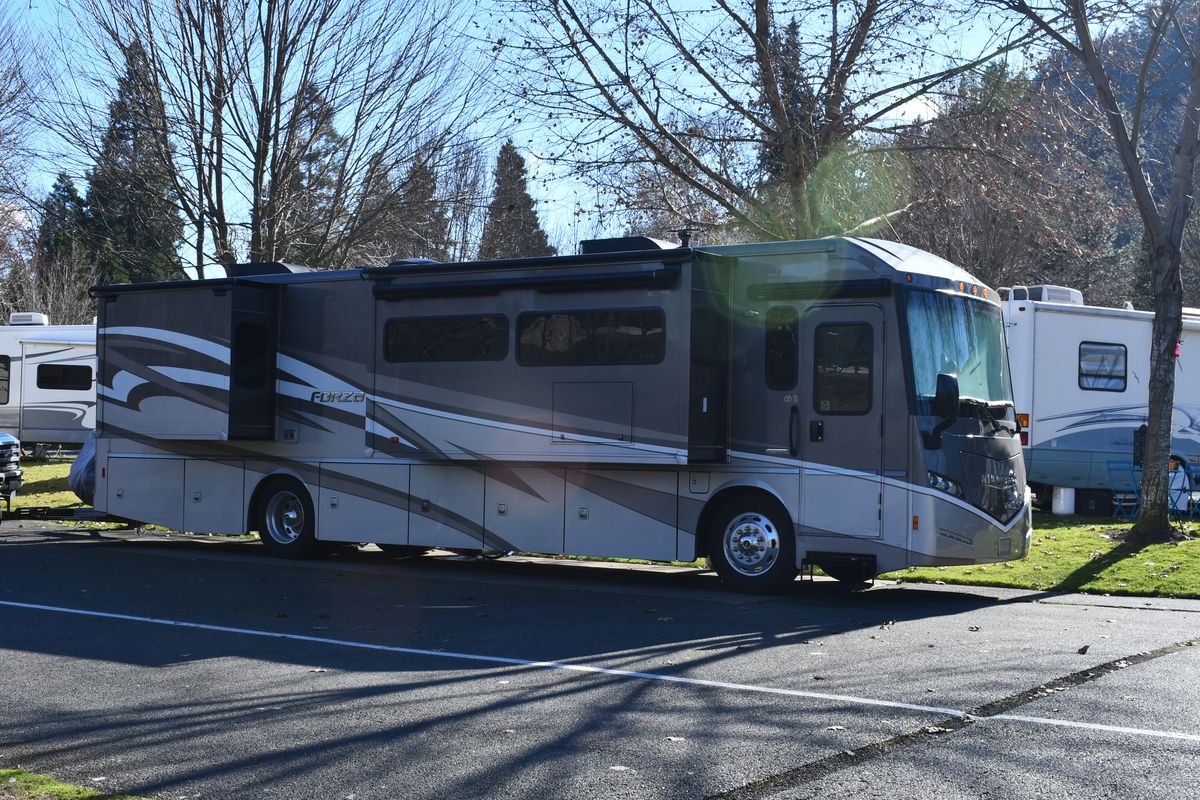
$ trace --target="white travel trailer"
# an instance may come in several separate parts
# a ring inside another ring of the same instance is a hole
[[[1028,480],[1041,501],[1049,503],[1058,488],[1056,513],[1112,514],[1114,492],[1120,496],[1135,493],[1138,471],[1134,469],[1137,431],[1147,420],[1152,311],[1085,306],[1080,291],[1058,286],[1020,286],[1001,290],[1016,410],[1024,416],[1022,437]],[[1186,309],[1177,361],[1172,451],[1186,466],[1193,482],[1200,467],[1200,310]],[[1133,504],[1125,500],[1125,509],[1132,510]]]
[[[773,591],[790,582],[804,563],[853,581],[912,564],[960,564],[1014,559],[1025,555],[1032,523],[996,294],[956,266],[904,245],[859,238],[700,248],[664,246],[646,238],[584,242],[581,255],[453,264],[402,262],[383,268],[316,272],[280,264],[245,265],[224,279],[99,287],[99,396],[95,511],[177,529],[234,535],[256,529],[269,550],[307,556],[330,542],[370,542],[418,553],[431,547],[685,560],[708,555],[726,583],[746,591]]]
[[[27,447],[36,444],[81,444],[95,425],[95,378],[96,350],[94,325],[51,325],[45,314],[22,312],[11,314],[9,326],[0,326],[0,430],[16,437]]]

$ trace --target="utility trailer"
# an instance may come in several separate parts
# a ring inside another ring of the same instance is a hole
[[[20,312],[11,314],[9,326],[0,326],[0,431],[16,437],[27,447],[36,444],[81,444],[95,426],[95,409],[96,329],[94,325],[51,325],[47,316],[39,313]]]
[[[580,255],[449,264],[399,262],[388,267],[316,272],[279,264],[245,265],[224,279],[99,287],[99,399],[95,509],[112,516],[189,531],[234,534],[257,530],[267,549],[305,556],[332,542],[369,542],[414,553],[435,548],[689,561],[707,555],[728,585],[747,591],[777,591],[808,563],[851,581],[909,565],[963,564],[1020,558],[1027,550],[1031,521],[997,296],[963,270],[926,253],[895,243],[849,238],[687,249],[638,238],[584,242]]]
[[[1028,480],[1041,502],[1050,505],[1057,492],[1056,513],[1112,513],[1114,494],[1131,495],[1137,491],[1137,431],[1147,422],[1152,312],[1085,305],[1080,291],[1060,286],[1019,286],[1001,290],[1016,409],[1024,420],[1023,445]],[[1193,357],[1200,346],[1200,310],[1185,309],[1176,367],[1176,385],[1172,429],[1172,453],[1186,465],[1193,486],[1200,471],[1200,359]]]

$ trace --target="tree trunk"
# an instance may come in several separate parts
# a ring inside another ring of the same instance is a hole
[[[1171,454],[1172,442],[1176,360],[1175,353],[1182,329],[1182,287],[1180,267],[1180,251],[1178,245],[1155,243],[1152,248],[1149,264],[1154,281],[1154,316],[1153,320],[1146,445],[1140,515],[1130,533],[1130,541],[1145,544],[1164,541],[1173,537],[1170,519],[1168,459]]]

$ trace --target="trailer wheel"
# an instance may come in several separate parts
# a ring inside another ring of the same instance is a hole
[[[791,584],[797,572],[795,554],[796,545],[790,516],[778,501],[767,495],[757,493],[736,496],[723,501],[711,518],[707,535],[709,539],[709,557],[713,567],[727,586],[739,592],[764,594],[780,592]]]
[[[314,556],[320,551],[315,535],[315,513],[307,490],[295,479],[277,479],[263,489],[256,516],[260,539],[267,551],[274,555],[299,558]]]

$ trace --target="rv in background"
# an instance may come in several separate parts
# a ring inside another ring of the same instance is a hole
[[[1139,472],[1134,469],[1136,432],[1147,420],[1152,312],[1084,305],[1080,291],[1058,286],[1020,286],[1001,290],[1016,409],[1022,417],[1022,437],[1028,479],[1040,502],[1050,507],[1055,496],[1055,513],[1112,514],[1114,496],[1134,493]],[[1177,360],[1172,452],[1183,460],[1193,484],[1200,470],[1200,311],[1185,308],[1182,337]]]
[[[330,542],[372,542],[410,554],[434,547],[690,561],[708,555],[726,583],[746,591],[773,591],[790,583],[803,563],[855,582],[905,565],[964,564],[1021,558],[1026,552],[1032,519],[1011,394],[998,297],[960,268],[921,251],[889,242],[843,239],[697,248],[665,246],[645,238],[584,242],[582,255],[452,264],[401,262],[388,267],[315,272],[280,264],[247,264],[225,279],[97,287],[100,341],[95,506],[98,513],[190,531],[237,534],[256,529],[268,550],[307,556]]]
[[[46,314],[22,312],[11,314],[9,326],[0,326],[0,431],[14,435],[27,448],[37,444],[81,444],[95,425],[95,376],[96,350],[94,325],[51,325]]]

